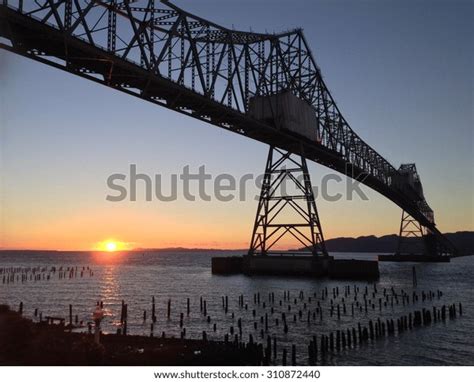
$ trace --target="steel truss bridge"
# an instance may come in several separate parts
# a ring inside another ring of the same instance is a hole
[[[0,0],[0,47],[4,49],[79,76],[270,145],[269,161],[273,152],[302,157],[301,168],[305,176],[302,188],[307,199],[308,208],[305,215],[312,232],[305,237],[325,254],[324,241],[312,194],[308,191],[306,160],[314,161],[360,181],[400,206],[403,211],[400,237],[421,236],[432,238],[431,253],[454,254],[455,248],[436,227],[432,210],[424,198],[419,177],[414,165],[403,165],[398,170],[366,143],[354,132],[339,110],[325,83],[302,31],[297,29],[277,34],[268,34],[238,31],[226,28],[184,11],[168,1],[141,0],[137,1],[98,0]],[[288,91],[311,106],[318,120],[314,127],[318,138],[314,140],[279,127],[270,121],[258,120],[248,113],[251,98],[269,96]],[[268,203],[270,199],[268,184],[263,189],[255,224],[250,253],[266,253],[270,247],[256,243],[263,238],[259,228],[270,229]],[[284,224],[274,227],[274,239],[286,233],[298,236],[298,225]],[[267,163],[267,171],[276,171],[271,163]],[[291,204],[292,200],[283,200],[283,204]]]

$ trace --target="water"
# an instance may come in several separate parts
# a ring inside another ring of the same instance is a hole
[[[474,257],[455,258],[450,264],[438,263],[416,264],[418,284],[416,292],[441,290],[443,294],[440,300],[421,302],[421,298],[415,305],[389,304],[380,311],[377,300],[375,311],[369,306],[368,313],[356,309],[355,316],[351,316],[354,284],[360,288],[359,302],[367,285],[372,298],[373,284],[303,278],[285,278],[265,276],[248,277],[243,275],[221,276],[211,274],[210,267],[211,257],[242,254],[239,252],[224,251],[211,253],[195,252],[115,253],[56,252],[52,253],[26,252],[0,252],[0,267],[78,267],[79,273],[83,266],[91,266],[95,275],[60,280],[57,273],[48,280],[32,281],[3,284],[0,276],[0,303],[6,303],[17,309],[19,302],[23,302],[25,315],[32,318],[35,307],[45,315],[68,317],[68,306],[73,303],[73,313],[85,322],[90,321],[96,301],[103,300],[106,316],[103,325],[104,332],[115,332],[120,324],[120,312],[122,298],[128,305],[128,331],[132,334],[150,335],[151,295],[156,297],[157,321],[154,332],[157,336],[164,330],[167,336],[180,337],[179,316],[183,312],[187,338],[201,338],[205,329],[210,339],[222,340],[232,324],[237,334],[237,318],[242,317],[244,341],[251,333],[256,341],[267,342],[260,338],[260,317],[267,313],[269,317],[269,334],[277,337],[279,360],[283,348],[291,349],[291,344],[296,344],[298,364],[307,364],[307,346],[312,335],[327,334],[332,330],[356,327],[358,322],[366,326],[369,319],[395,319],[414,310],[462,302],[464,314],[459,319],[435,323],[429,327],[416,329],[359,346],[355,349],[344,350],[328,358],[327,363],[337,365],[474,365],[474,345],[472,339],[474,328],[474,300],[472,276],[474,272]],[[404,290],[412,296],[412,263],[380,263],[380,279],[377,283],[377,297],[383,297],[383,289]],[[351,295],[346,298],[347,313],[338,320],[336,314],[330,318],[328,300],[332,298],[332,288],[339,287],[339,304],[347,285],[351,285]],[[308,310],[316,311],[316,292],[319,299],[325,286],[329,292],[329,299],[320,302],[323,309],[323,321],[318,316],[307,324],[307,312],[298,298],[299,292],[303,291]],[[374,254],[332,254],[339,258],[373,258]],[[200,296],[207,301],[207,314],[212,318],[209,324],[200,311]],[[286,312],[290,332],[285,335],[281,321],[281,312]],[[268,295],[271,291],[275,294],[274,315],[270,314]],[[221,298],[229,295],[229,313],[225,315]],[[248,310],[237,306],[240,293],[244,295]],[[172,300],[171,319],[167,319],[167,300]],[[186,315],[186,298],[191,299],[191,315]],[[280,305],[284,292],[289,290],[291,298]],[[254,305],[255,292],[260,292],[261,305]],[[147,322],[143,322],[143,310],[147,310]],[[297,314],[297,321],[293,323],[293,314]],[[254,330],[253,322],[257,322],[258,329]],[[215,322],[217,327],[215,334],[212,327]],[[298,310],[304,311],[300,320]],[[231,312],[235,312],[235,318],[231,319]],[[256,308],[256,318],[251,312]],[[293,308],[288,312],[288,303]],[[312,296],[311,304],[306,300]],[[276,317],[280,322],[276,327]]]

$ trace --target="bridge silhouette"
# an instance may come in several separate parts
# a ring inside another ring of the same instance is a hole
[[[402,208],[398,253],[415,251],[405,247],[406,238],[412,236],[423,238],[420,252],[441,255],[456,254],[455,246],[436,228],[433,211],[425,199],[419,175],[414,164],[404,165],[397,169],[358,136],[341,113],[325,83],[301,29],[275,34],[246,32],[229,29],[184,11],[168,1],[141,0],[137,1],[101,0],[44,0],[38,1],[0,0],[0,47],[4,49],[153,103],[270,145],[268,159],[249,252],[253,254],[267,254],[284,235],[291,235],[314,254],[326,254],[323,234],[305,161],[313,161],[353,178],[378,192]],[[285,177],[293,181],[301,195],[279,195],[276,190]],[[279,222],[275,220],[283,208],[292,208],[303,222]],[[304,127],[290,122],[301,114],[305,116]],[[300,171],[302,178],[294,176]]]

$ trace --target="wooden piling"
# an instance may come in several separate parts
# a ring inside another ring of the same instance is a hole
[[[155,323],[156,321],[156,313],[155,302],[155,298],[156,297],[152,296],[152,322]]]
[[[277,340],[275,336],[273,338],[273,358],[276,359],[277,355]]]

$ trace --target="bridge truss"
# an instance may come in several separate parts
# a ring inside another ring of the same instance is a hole
[[[0,47],[7,50],[204,121],[214,125],[299,155],[359,180],[397,204],[433,236],[441,248],[440,253],[453,253],[455,249],[436,227],[431,209],[422,195],[410,183],[400,183],[401,173],[356,134],[342,115],[327,87],[301,30],[297,29],[278,34],[266,34],[231,30],[184,11],[167,1],[142,0],[134,1],[106,0],[0,0]],[[249,101],[252,97],[278,94],[283,91],[289,91],[312,106],[317,118],[316,130],[318,139],[312,140],[280,128],[271,123],[259,121],[248,114]]]

